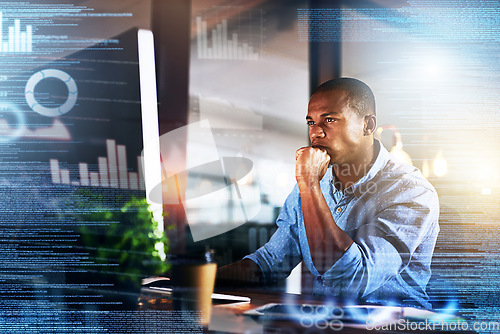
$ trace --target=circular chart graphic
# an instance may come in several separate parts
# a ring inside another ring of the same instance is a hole
[[[49,117],[56,117],[64,114],[70,111],[76,103],[78,92],[76,84],[72,77],[64,71],[56,69],[45,69],[33,74],[28,81],[25,88],[25,96],[28,104],[32,110],[42,115]],[[68,96],[65,102],[60,106],[51,108],[43,106],[36,101],[34,94],[34,89],[38,83],[47,78],[55,78],[61,80],[66,86],[68,90]]]

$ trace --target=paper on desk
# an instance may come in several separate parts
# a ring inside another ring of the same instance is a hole
[[[171,295],[172,291],[172,287],[166,287],[156,286],[152,283],[161,282],[167,282],[171,279],[164,277],[151,277],[143,279],[142,284],[145,291],[164,294],[167,295]],[[243,296],[232,295],[217,293],[213,293],[212,296],[214,303],[232,303],[236,302],[249,303],[252,301],[249,297]],[[147,286],[152,285],[154,286]]]
[[[147,277],[142,280],[142,285],[148,285],[155,282],[160,281],[169,281],[170,279],[166,277]]]

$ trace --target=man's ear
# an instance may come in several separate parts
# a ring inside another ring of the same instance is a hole
[[[365,116],[364,121],[364,135],[371,135],[375,132],[377,124],[376,116],[372,114],[370,115]]]

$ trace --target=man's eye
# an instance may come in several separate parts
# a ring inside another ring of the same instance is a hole
[[[314,121],[307,121],[307,125],[310,126],[314,125],[315,124]]]
[[[334,122],[337,120],[333,118],[325,118],[325,122],[327,123]]]

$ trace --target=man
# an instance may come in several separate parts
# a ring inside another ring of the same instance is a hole
[[[221,268],[218,273],[221,279],[233,277],[236,272],[248,280],[248,272],[257,272],[251,281],[269,283],[286,276],[292,268],[302,260],[315,278],[313,289],[315,293],[330,295],[342,301],[393,304],[431,308],[425,289],[431,275],[430,263],[439,228],[438,224],[439,206],[436,192],[430,183],[426,181],[418,169],[397,162],[374,137],[376,126],[375,100],[371,89],[361,81],[349,78],[329,80],[317,88],[309,102],[307,118],[311,146],[300,148],[296,153],[296,186],[285,202],[277,220],[278,229],[266,245],[237,263]]]

